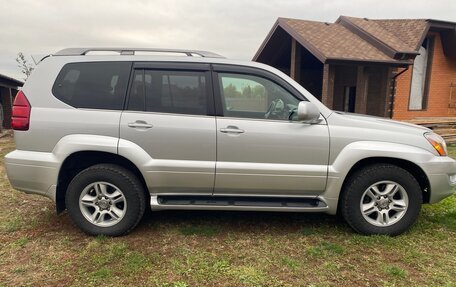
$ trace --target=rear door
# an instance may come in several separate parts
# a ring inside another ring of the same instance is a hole
[[[271,73],[257,69],[224,65],[214,65],[214,84],[216,92],[217,114],[217,163],[214,195],[257,195],[284,196],[317,195],[323,192],[326,186],[329,150],[329,133],[323,116],[318,124],[299,122],[296,118],[296,110],[299,102],[306,99],[291,87],[287,82]]]
[[[215,172],[216,150],[216,123],[213,114],[214,108],[210,75],[210,66],[206,64],[152,63],[134,63],[133,72],[125,111],[122,113],[120,127],[120,138],[134,143],[147,152],[151,159],[143,169],[150,192],[164,194],[186,193],[193,194],[211,194],[213,190]]]

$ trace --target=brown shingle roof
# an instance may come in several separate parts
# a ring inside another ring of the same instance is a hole
[[[343,16],[343,18],[347,20],[356,25],[356,26],[392,48],[397,51],[406,52],[415,52],[416,45],[409,45],[403,40],[400,31],[398,34],[392,33],[381,25],[381,24],[385,22],[378,22],[366,19],[360,18],[351,17]],[[393,29],[400,23],[391,23],[387,26]],[[419,42],[423,31],[418,35],[412,35],[417,37]],[[413,32],[417,31],[415,28]]]
[[[329,60],[341,60],[364,61],[398,64],[398,65],[409,64],[418,53],[419,48],[433,20],[417,19],[397,19],[393,20],[385,19],[374,20],[370,19],[342,16],[333,24],[321,22],[284,18],[279,18],[275,25],[255,56],[254,59],[258,58],[270,37],[277,27],[280,27],[288,33],[313,54],[322,62]]]
[[[399,38],[405,44],[412,49],[416,51],[421,44],[420,42],[422,35],[426,32],[428,28],[427,21],[423,19],[380,19],[378,20],[373,20],[370,22],[375,22],[379,24],[385,30]]]
[[[278,21],[286,31],[294,33],[321,53],[324,58],[333,58],[355,60],[362,60],[367,61],[371,60],[386,61],[392,61],[393,59],[343,26],[339,24],[330,24],[321,22],[282,18]]]

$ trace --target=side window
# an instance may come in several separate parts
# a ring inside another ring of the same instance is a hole
[[[218,73],[220,90],[222,100],[224,115],[230,117],[253,118],[264,119],[291,120],[296,119],[296,112],[298,104],[300,100],[294,97],[291,93],[272,81],[261,77],[250,75],[226,73]]]
[[[138,110],[151,112],[174,113],[186,114],[207,115],[207,100],[206,77],[205,72],[144,70],[135,70],[134,79],[130,93],[128,108],[130,110]]]
[[[122,109],[126,93],[131,64],[130,62],[86,62],[82,63],[70,63],[65,65],[60,72],[53,86],[52,91],[55,97],[69,105],[78,108],[109,109],[114,110],[120,110]]]

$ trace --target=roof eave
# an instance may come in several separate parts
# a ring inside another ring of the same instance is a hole
[[[279,25],[279,19],[281,18],[278,18],[275,22],[268,34],[261,44],[260,47],[253,57],[252,60],[253,61],[257,61],[259,56],[260,56],[266,46],[269,42],[269,41],[274,34],[277,29],[277,28]]]
[[[435,28],[450,29],[455,29],[456,27],[456,22],[447,21],[431,19],[428,19],[426,20],[430,25],[431,26]]]
[[[426,38],[431,26],[431,25],[428,20],[424,31],[419,41],[418,42],[416,47],[415,48],[416,51],[418,51]]]
[[[291,27],[286,23],[284,18],[280,18],[277,20],[278,26],[279,26],[283,29],[291,36],[300,44],[316,57],[317,59],[323,63],[326,61],[327,57],[319,50],[316,47],[306,40],[298,33]]]
[[[401,67],[409,66],[409,65],[413,64],[413,61],[409,60],[399,61],[401,60],[370,60],[351,58],[333,58],[331,57],[326,60],[325,64],[333,64],[337,63],[344,64],[348,63],[353,64],[374,65],[385,65]]]
[[[2,83],[10,87],[22,87],[24,83],[24,82],[21,81],[5,75],[1,74],[0,75],[0,83]],[[1,80],[4,79],[3,81]]]

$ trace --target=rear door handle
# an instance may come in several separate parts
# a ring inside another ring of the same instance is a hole
[[[132,123],[128,123],[128,127],[133,128],[144,129],[148,129],[153,127],[153,125],[146,122],[144,121],[138,120]]]
[[[226,128],[222,128],[221,127],[220,132],[224,133],[239,134],[244,133],[245,131],[235,126],[227,126]]]

